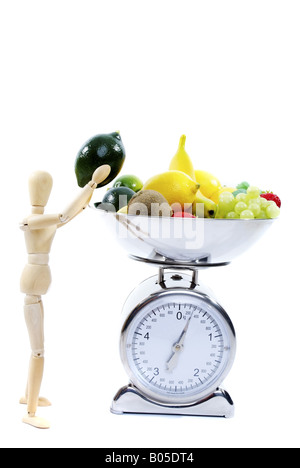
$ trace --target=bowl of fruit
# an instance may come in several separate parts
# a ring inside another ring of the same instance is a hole
[[[125,158],[125,150],[121,143],[119,134],[115,132],[114,137],[118,139],[118,146],[112,145],[109,153],[98,147],[107,140],[107,135],[97,135],[97,145],[90,145],[80,152],[75,165],[76,173],[83,157],[84,163],[82,172],[88,181],[91,173],[100,164],[109,164],[112,168],[113,175],[101,185],[113,184],[104,194],[102,200],[90,205],[113,232],[116,238],[129,254],[144,261],[182,265],[202,266],[226,264],[250,248],[269,228],[280,213],[281,201],[277,195],[263,190],[244,181],[233,187],[228,187],[221,184],[218,178],[205,170],[195,170],[191,160],[185,149],[186,135],[180,138],[178,150],[169,165],[168,170],[153,176],[144,182],[134,175],[120,174]],[[93,162],[92,168],[89,162]]]

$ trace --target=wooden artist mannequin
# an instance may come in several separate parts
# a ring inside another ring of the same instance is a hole
[[[53,184],[51,175],[46,172],[38,171],[32,174],[29,180],[29,190],[32,209],[32,214],[22,221],[20,228],[24,231],[26,246],[28,254],[28,262],[23,271],[20,284],[22,292],[26,294],[24,306],[25,319],[28,330],[32,354],[30,360],[28,379],[25,397],[21,398],[20,403],[27,404],[27,414],[22,421],[38,428],[50,428],[49,423],[44,419],[36,416],[37,406],[50,406],[50,402],[46,399],[39,396],[43,376],[44,364],[44,312],[41,296],[47,293],[51,282],[51,272],[48,264],[51,247],[57,228],[63,226],[85,209],[89,202],[97,185],[107,178],[110,172],[110,166],[102,165],[94,173],[92,179],[82,190],[70,206],[60,214],[44,214],[44,208],[47,204]]]

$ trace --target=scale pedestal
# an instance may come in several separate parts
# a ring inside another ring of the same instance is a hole
[[[169,406],[154,402],[145,397],[134,385],[130,384],[120,389],[114,398],[111,407],[111,412],[118,415],[125,414],[141,414],[189,416],[217,417],[232,418],[234,415],[234,404],[229,394],[224,390],[219,388],[204,400],[200,401],[189,406]]]
[[[123,314],[125,315],[121,335],[120,347],[122,362],[130,378],[130,383],[119,390],[112,401],[111,412],[115,414],[140,414],[194,416],[230,418],[234,416],[234,404],[229,394],[220,386],[233,364],[236,346],[235,331],[228,315],[217,301],[212,291],[206,285],[199,283],[198,270],[204,266],[194,263],[174,263],[157,257],[146,262],[159,267],[159,275],[148,278],[131,293],[124,306]],[[189,373],[185,374],[185,367],[190,367]],[[189,270],[191,274],[185,274],[182,270]],[[143,261],[144,259],[132,257],[134,260]],[[178,368],[182,374],[177,374]],[[172,270],[168,274],[165,270]],[[181,365],[184,358],[185,364]],[[185,357],[188,352],[189,358]]]

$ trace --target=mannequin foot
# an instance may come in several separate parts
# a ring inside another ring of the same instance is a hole
[[[28,415],[23,418],[22,421],[24,423],[40,429],[49,429],[50,427],[50,423],[46,420],[44,418],[36,417],[38,416],[28,414]]]
[[[47,399],[43,397],[39,397],[38,402],[38,406],[41,407],[48,407],[52,405],[50,401]],[[26,397],[21,397],[20,401],[18,402],[21,404],[27,405],[28,401]]]

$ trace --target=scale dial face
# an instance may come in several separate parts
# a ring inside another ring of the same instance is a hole
[[[191,404],[211,394],[221,383],[231,368],[235,353],[235,333],[229,318],[224,310],[219,305],[206,296],[195,292],[178,292],[164,291],[155,297],[150,298],[133,310],[123,328],[121,340],[121,354],[124,365],[132,382],[144,395],[153,400],[165,404]]]

